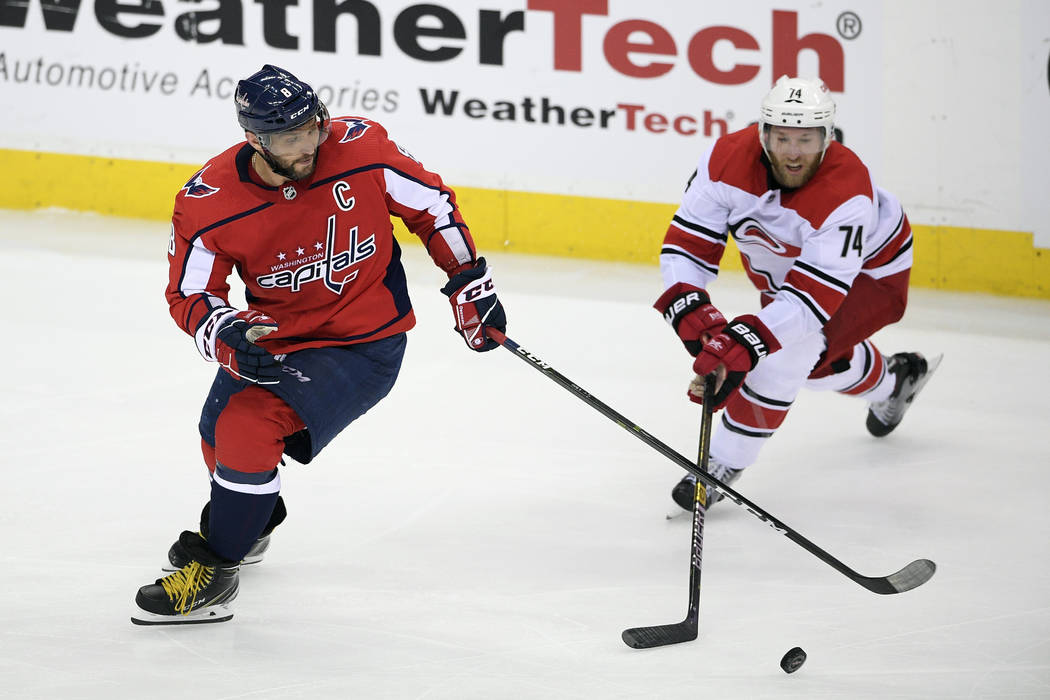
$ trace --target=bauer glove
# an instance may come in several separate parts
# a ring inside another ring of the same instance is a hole
[[[693,369],[697,376],[690,385],[689,399],[697,403],[702,403],[703,391],[702,377],[714,373],[718,376],[720,367],[726,374],[720,383],[716,380],[712,411],[722,408],[730,396],[743,382],[748,372],[753,369],[761,358],[780,349],[781,345],[762,321],[753,315],[744,315],[731,320],[724,330],[704,345],[700,354],[694,362]]]
[[[704,344],[725,327],[726,320],[722,313],[711,304],[707,291],[679,281],[666,290],[654,304],[654,308],[660,311],[682,341],[690,355],[697,356]]]

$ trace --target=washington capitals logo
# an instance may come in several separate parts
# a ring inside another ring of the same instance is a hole
[[[314,245],[317,250],[323,249],[325,253],[306,256],[301,264],[297,260],[293,267],[282,269],[285,265],[276,266],[276,271],[271,274],[256,277],[257,284],[264,289],[284,288],[297,293],[308,283],[322,280],[325,287],[338,296],[342,293],[344,286],[355,280],[359,273],[359,269],[351,269],[359,263],[375,255],[377,250],[374,232],[362,240],[358,227],[354,225],[349,231],[349,245],[342,251],[336,251],[337,225],[337,216],[333,214],[327,219],[326,246],[319,242]],[[297,255],[304,256],[305,248],[298,248]],[[279,260],[284,260],[284,252],[277,255]]]
[[[347,128],[345,133],[338,143],[346,143],[361,138],[371,125],[364,119],[353,117],[344,117],[330,120],[346,124]]]
[[[210,186],[203,181],[203,172],[208,169],[209,165],[197,172],[180,190],[185,191],[187,197],[202,198],[209,196],[218,192],[220,188]]]

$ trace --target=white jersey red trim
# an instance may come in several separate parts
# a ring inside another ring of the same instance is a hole
[[[783,189],[772,178],[759,139],[756,125],[722,137],[703,155],[667,231],[659,260],[665,289],[680,282],[706,289],[717,276],[729,235],[736,241],[746,273],[768,302],[757,315],[783,346],[820,331],[845,298],[856,276],[862,272],[878,279],[911,267],[911,232],[897,199],[876,187],[864,163],[845,146],[832,142],[812,179],[799,189]]]

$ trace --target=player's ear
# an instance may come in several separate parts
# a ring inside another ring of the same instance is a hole
[[[249,131],[245,131],[245,137],[248,142],[254,149],[258,150],[262,150],[262,148],[257,135]]]

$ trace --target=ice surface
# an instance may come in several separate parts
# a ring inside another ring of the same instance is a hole
[[[146,629],[129,623],[135,590],[156,578],[168,546],[180,530],[193,527],[208,490],[195,425],[213,371],[170,320],[165,303],[167,225],[57,212],[0,212],[0,274],[8,368],[0,408],[5,479],[0,494],[0,698],[427,698],[633,699],[638,698],[1050,698],[1050,452],[1048,445],[1050,303],[914,290],[907,318],[875,337],[882,350],[945,353],[945,361],[897,432],[879,441],[866,434],[862,401],[805,392],[756,465],[736,484],[740,491],[861,573],[882,576],[921,556],[938,562],[937,576],[921,588],[896,596],[875,596],[728,502],[709,513],[705,542],[700,638],[695,642],[642,652],[623,645],[622,628],[681,621],[687,604],[689,519],[664,520],[679,468],[503,350],[475,356],[453,333],[441,274],[414,244],[404,248],[417,316],[401,378],[390,396],[337,439],[313,464],[281,469],[289,513],[263,565],[244,571],[234,619],[226,624]],[[509,336],[684,455],[695,454],[700,410],[685,399],[690,362],[650,304],[661,290],[657,268],[519,256],[487,251],[510,321]],[[728,315],[754,311],[757,299],[743,278],[727,274],[710,291]],[[788,677],[777,662],[794,645],[810,654],[805,668]]]

